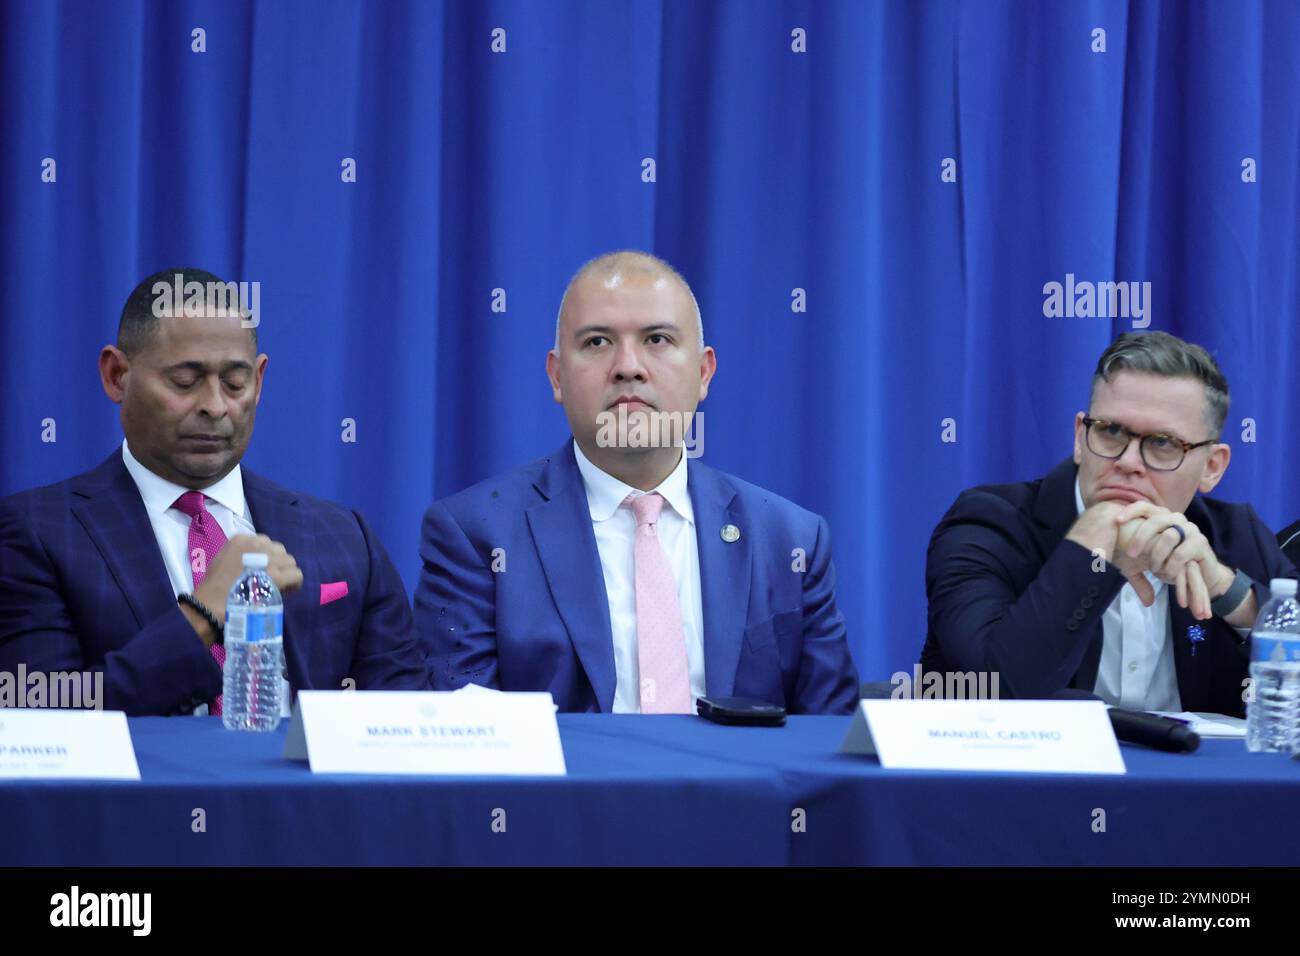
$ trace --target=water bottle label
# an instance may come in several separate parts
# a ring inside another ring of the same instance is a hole
[[[280,640],[282,636],[282,627],[283,615],[281,611],[272,613],[261,613],[247,616],[245,628],[246,640],[250,642],[262,642]]]
[[[1251,636],[1251,663],[1285,663],[1289,662],[1300,663],[1300,637],[1288,637],[1264,634]]]
[[[225,637],[227,641],[236,641],[261,642],[282,640],[283,612],[249,614],[245,609],[229,613],[225,628]]]

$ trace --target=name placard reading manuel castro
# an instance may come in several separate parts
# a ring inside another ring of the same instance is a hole
[[[881,765],[888,768],[1091,774],[1121,774],[1127,772],[1104,704],[1098,701],[862,700],[840,750],[845,753],[878,754]]]

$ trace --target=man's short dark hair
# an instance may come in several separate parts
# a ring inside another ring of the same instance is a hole
[[[1225,376],[1215,360],[1204,348],[1164,332],[1155,331],[1144,333],[1122,333],[1100,356],[1091,385],[1094,391],[1100,381],[1109,382],[1121,370],[1173,378],[1188,378],[1203,382],[1206,394],[1205,418],[1216,439],[1220,438],[1230,404],[1229,387]]]
[[[137,354],[151,343],[158,328],[159,317],[153,310],[158,297],[154,290],[156,284],[163,283],[172,288],[179,274],[182,289],[190,282],[202,283],[207,290],[209,283],[228,285],[216,275],[203,269],[182,267],[161,270],[147,277],[136,286],[127,298],[119,321],[117,347],[129,356]],[[256,328],[250,327],[254,348],[257,344]],[[174,304],[175,308],[180,310],[183,300]]]

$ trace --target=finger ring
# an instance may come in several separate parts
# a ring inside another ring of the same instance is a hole
[[[1180,540],[1178,545],[1173,546],[1176,548],[1182,544],[1186,539],[1186,535],[1182,528],[1178,525],[1170,525],[1169,528],[1175,531],[1179,534]]]

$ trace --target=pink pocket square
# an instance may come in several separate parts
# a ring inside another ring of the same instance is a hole
[[[320,593],[320,605],[324,605],[340,599],[348,595],[348,585],[346,581],[322,583]]]

